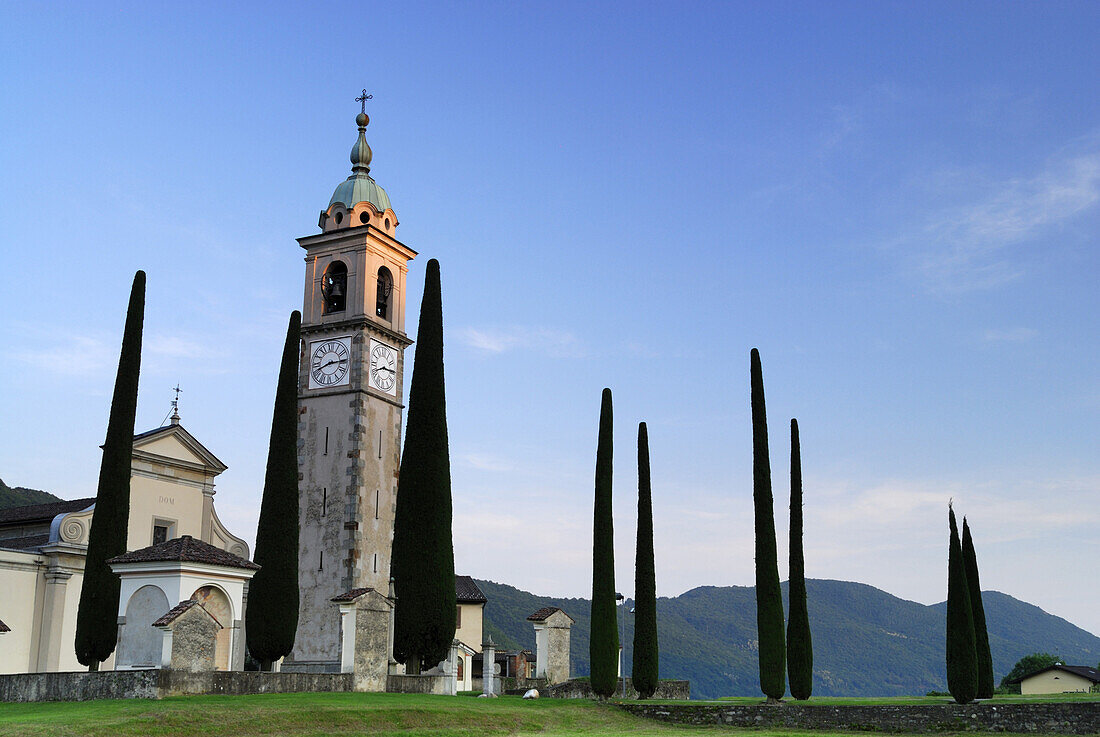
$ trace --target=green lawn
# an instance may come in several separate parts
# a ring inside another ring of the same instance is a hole
[[[757,737],[809,737],[810,733],[743,730],[718,727],[677,727],[635,718],[614,707],[584,700],[553,700],[522,701],[519,697],[479,699],[468,696],[453,697],[388,694],[321,693],[236,696],[199,696],[152,700],[107,700],[88,702],[48,702],[25,704],[0,704],[0,736],[39,737],[158,735],[177,737],[348,735],[430,735],[434,737],[479,737],[483,735],[531,735],[568,737],[574,735],[629,735],[633,737],[744,733]],[[896,703],[904,699],[814,699],[813,703]],[[943,699],[914,699],[912,703],[938,703]],[[759,703],[760,699],[750,698],[745,703]]]

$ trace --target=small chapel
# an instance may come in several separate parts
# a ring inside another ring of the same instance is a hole
[[[120,606],[120,634],[141,633],[135,637],[119,637],[124,644],[100,667],[107,669],[159,667],[161,642],[151,624],[183,600],[201,600],[221,626],[215,662],[222,670],[243,666],[243,583],[250,575],[233,575],[201,561],[169,560],[172,551],[162,550],[184,536],[202,545],[204,555],[235,570],[249,560],[248,544],[225,527],[215,511],[215,478],[228,467],[181,425],[179,414],[174,411],[168,425],[134,436],[131,470],[127,551],[146,551],[146,564],[160,573],[130,578],[131,584],[141,581],[127,593],[125,585]],[[84,671],[74,652],[76,619],[95,497],[0,510],[0,589],[3,593],[3,619],[9,631],[0,640],[0,673]],[[194,587],[182,592],[180,582]]]

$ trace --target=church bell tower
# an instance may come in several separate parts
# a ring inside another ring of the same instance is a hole
[[[404,349],[411,344],[404,331],[407,264],[417,253],[395,238],[398,221],[385,191],[369,176],[372,153],[364,135],[369,119],[364,110],[357,116],[358,138],[351,151],[352,175],[339,185],[319,219],[321,233],[297,239],[306,253],[298,405],[299,521],[299,620],[293,653],[283,663],[287,670],[338,671],[340,656],[340,618],[330,599],[353,588],[370,588],[387,593],[401,445]]]

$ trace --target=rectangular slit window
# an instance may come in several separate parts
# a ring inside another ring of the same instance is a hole
[[[326,426],[325,431],[324,450],[323,455],[328,455],[329,437],[329,428]]]
[[[155,525],[153,529],[153,535],[152,544],[156,545],[167,541],[168,537],[168,525]]]
[[[375,512],[375,518],[376,520],[380,518],[379,510],[380,498],[380,490],[376,489]]]
[[[318,569],[319,571],[323,571],[323,551],[319,553],[319,562]]]
[[[376,552],[374,555],[374,562],[373,566],[374,570],[374,574],[378,572],[378,555]]]
[[[378,458],[381,459],[382,457],[382,432],[380,429],[379,433],[378,450]]]
[[[327,510],[327,487],[323,487],[322,509],[321,514],[322,517],[326,516]]]

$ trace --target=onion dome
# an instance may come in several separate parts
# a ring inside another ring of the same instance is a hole
[[[340,203],[349,211],[362,202],[369,202],[379,214],[391,208],[387,193],[369,175],[372,152],[365,138],[365,129],[369,122],[369,116],[362,111],[356,118],[359,134],[350,154],[353,174],[337,187],[329,203],[329,209],[333,204]]]

